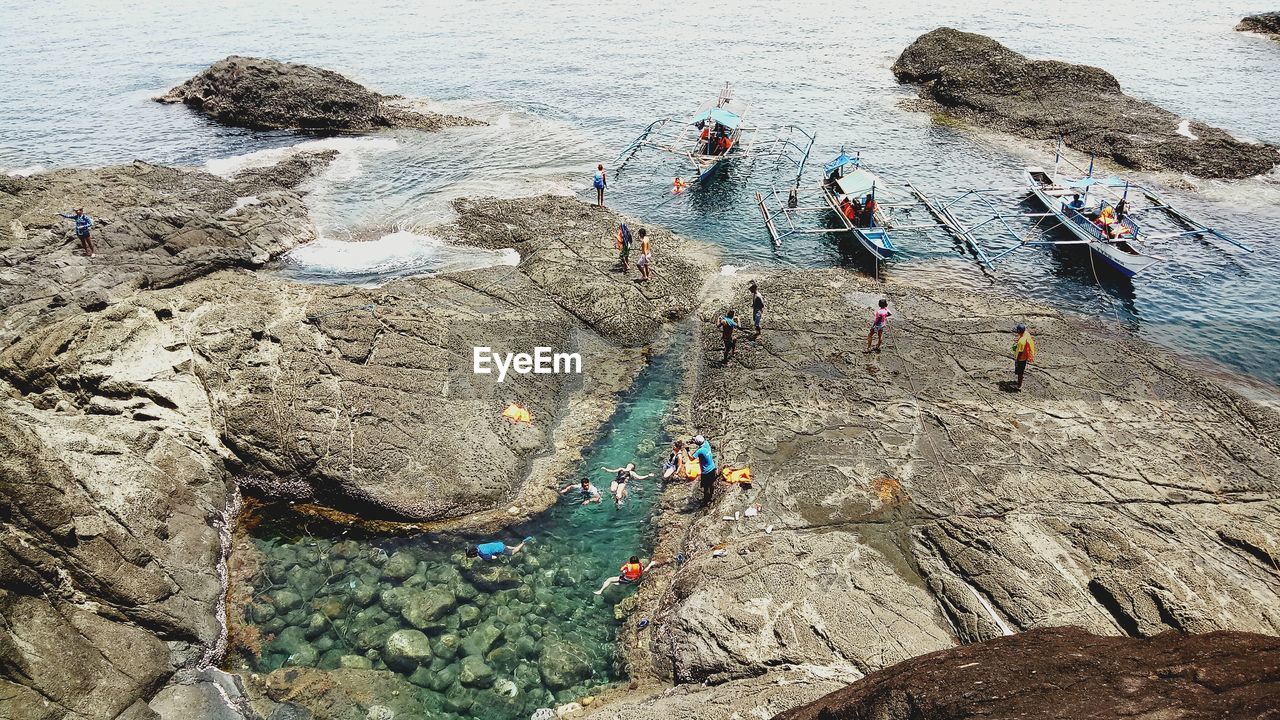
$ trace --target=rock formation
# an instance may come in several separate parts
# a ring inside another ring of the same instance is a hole
[[[366,88],[335,72],[307,65],[230,55],[157,99],[164,103],[183,103],[223,124],[259,129],[282,129],[324,132],[361,132],[380,128],[409,127],[433,131],[452,126],[483,124],[472,119],[411,108],[402,98],[382,95]]]
[[[1074,627],[1035,630],[919,657],[875,673],[849,687],[826,696],[806,706],[780,714],[775,720],[949,720],[959,717],[979,717],[997,720],[1020,718],[1137,718],[1172,717],[1188,720],[1257,720],[1280,717],[1280,638],[1228,631],[1189,636],[1172,631],[1146,639],[1093,636]]]
[[[695,429],[713,439],[720,464],[750,464],[756,479],[750,488],[724,485],[706,513],[678,498],[660,520],[667,551],[686,555],[664,594],[643,611],[654,623],[637,639],[647,652],[629,652],[633,672],[678,684],[672,693],[630,695],[599,710],[599,718],[762,716],[918,655],[1037,628],[1072,625],[1100,634],[1151,637],[1171,629],[1190,632],[1233,630],[1280,635],[1280,538],[1270,519],[1280,514],[1280,416],[1202,378],[1150,347],[1019,299],[954,287],[872,283],[846,271],[768,273],[759,278],[768,306],[761,340],[740,339],[737,357],[727,368],[719,365],[720,340],[708,312],[691,420]],[[1027,321],[1040,343],[1024,393],[1010,393],[1012,324]],[[882,352],[864,355],[866,318],[883,291],[894,313]],[[728,276],[703,307],[745,306],[747,279]],[[758,516],[736,515],[759,503]]]
[[[1126,96],[1114,76],[1098,68],[1049,60],[1031,60],[987,37],[941,27],[921,36],[901,53],[892,69],[899,82],[917,84],[926,109],[937,109],[981,125],[1035,139],[1054,140],[1061,137],[1067,146],[1113,160],[1121,166],[1142,170],[1166,169],[1211,178],[1244,178],[1268,172],[1280,162],[1276,147],[1239,141],[1224,131],[1193,120],[1185,122],[1178,116],[1151,103]]]
[[[612,270],[615,215],[562,198],[474,202],[462,207],[456,235],[475,235],[471,211],[517,238],[522,265],[401,281],[378,289],[306,285],[251,271],[315,234],[295,184],[306,170],[288,166],[226,180],[201,172],[137,164],[0,181],[0,224],[7,232],[0,256],[0,449],[0,610],[7,630],[0,644],[0,695],[15,719],[150,717],[149,698],[176,715],[227,692],[225,679],[196,672],[221,649],[223,552],[240,482],[265,495],[324,500],[343,509],[404,518],[441,519],[517,503],[526,514],[547,503],[556,463],[571,463],[643,363],[641,345],[660,340],[661,318],[689,311],[708,263],[693,245],[661,231],[654,234],[660,263],[653,282],[641,285]],[[500,350],[527,351],[535,344],[580,351],[590,375],[512,375],[503,384],[470,375],[471,345],[481,341]],[[98,258],[84,258],[73,251],[70,227],[53,213],[82,205],[98,220]],[[515,426],[499,414],[513,400],[531,408],[535,423]],[[623,310],[643,316],[626,325],[614,319]]]
[[[1280,41],[1280,11],[1246,16],[1236,27],[1236,31],[1250,31],[1266,35]]]

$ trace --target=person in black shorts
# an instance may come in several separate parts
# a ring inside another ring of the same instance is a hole
[[[764,307],[764,303],[763,298],[755,281],[751,281],[748,288],[752,295],[753,322],[754,330],[754,337],[759,338],[762,331],[762,322]]]
[[[716,322],[722,333],[723,347],[723,363],[727,365],[735,350],[736,344],[736,340],[733,333],[740,328],[736,318],[736,311],[730,309],[728,313]]]

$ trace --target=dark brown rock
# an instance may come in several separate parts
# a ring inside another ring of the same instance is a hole
[[[1176,718],[1183,720],[1273,720],[1280,717],[1280,638],[1225,630],[1196,636],[1170,632],[1146,639],[1099,637],[1075,628],[1041,629],[938,652],[894,665],[806,705],[777,715],[775,720],[955,720],[959,718],[1097,720]]]
[[[928,106],[987,127],[1035,139],[1054,140],[1060,137],[1067,146],[1112,160],[1124,167],[1142,170],[1166,169],[1209,178],[1244,178],[1267,172],[1280,162],[1276,147],[1239,141],[1220,129],[1192,120],[1186,128],[1194,139],[1178,132],[1182,118],[1151,103],[1124,95],[1116,78],[1102,69],[1052,60],[1032,60],[987,37],[943,27],[924,34],[904,50],[891,69],[900,82],[917,85]]]
[[[1250,31],[1266,35],[1280,41],[1280,11],[1247,16],[1234,28],[1239,31]]]
[[[321,132],[361,132],[379,128],[406,127],[435,130],[453,126],[484,124],[472,119],[411,109],[401,98],[381,95],[337,73],[312,66],[251,57],[231,56],[214,63],[211,67],[156,99],[164,103],[183,103],[224,124],[259,129],[291,129]]]

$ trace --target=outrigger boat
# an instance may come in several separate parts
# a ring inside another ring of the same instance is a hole
[[[704,103],[684,122],[677,125],[674,134],[663,136],[674,120],[669,117],[654,121],[614,159],[613,164],[615,175],[643,148],[653,148],[685,158],[694,172],[690,179],[680,181],[686,185],[704,182],[729,161],[769,154],[788,160],[797,167],[797,175],[802,172],[815,136],[791,124],[763,128],[746,126],[744,121],[750,109],[748,104],[735,98],[732,86],[727,82],[716,97]],[[799,139],[792,139],[792,133],[799,134]]]
[[[998,189],[973,189],[939,203],[940,217],[988,269],[993,269],[996,262],[1023,247],[1085,245],[1094,257],[1125,277],[1131,278],[1165,259],[1146,249],[1154,241],[1186,237],[1214,237],[1251,253],[1251,247],[1172,206],[1153,190],[1118,177],[1096,178],[1093,174],[1093,161],[1081,177],[1061,177],[1057,168],[1064,159],[1059,148],[1052,174],[1037,166],[1024,168],[1025,187],[1049,212],[1038,213],[1006,212],[998,208],[989,197],[1011,191]],[[1001,250],[988,251],[977,235],[979,229],[997,222],[1018,244]],[[968,226],[960,219],[959,205],[974,199],[992,213]],[[1025,233],[1017,232],[1008,222],[1015,217],[1035,220],[1034,226]],[[1047,235],[1060,225],[1073,237],[1069,240],[1053,240]],[[1056,221],[1047,226],[1040,225],[1047,218]]]
[[[775,187],[766,192],[756,192],[756,202],[774,245],[780,247],[788,236],[808,234],[850,234],[880,262],[891,258],[899,251],[892,238],[896,233],[937,229],[948,230],[948,225],[939,220],[928,222],[911,222],[909,217],[913,211],[922,209],[936,218],[940,210],[908,181],[899,188],[888,185],[867,167],[859,153],[851,156],[842,148],[839,154],[823,166],[823,181],[818,187]],[[823,220],[822,224],[814,223],[814,219]]]

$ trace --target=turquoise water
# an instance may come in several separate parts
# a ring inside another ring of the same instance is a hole
[[[264,560],[246,619],[270,638],[254,668],[265,672],[287,665],[388,668],[406,675],[435,717],[527,718],[535,709],[571,701],[625,676],[616,653],[616,604],[635,592],[633,588],[613,587],[600,598],[592,594],[632,554],[646,555],[650,514],[660,489],[661,465],[668,441],[662,430],[679,378],[678,353],[672,351],[647,367],[608,423],[599,441],[585,453],[580,473],[587,473],[606,498],[601,504],[581,506],[574,491],[528,525],[511,528],[494,538],[423,535],[406,539],[352,538],[335,531],[298,534],[298,524],[276,514],[258,526],[253,541]],[[609,474],[598,471],[601,464],[616,467],[635,461],[640,473],[658,472],[654,479],[632,482],[628,501],[618,508],[608,496]],[[497,539],[513,546],[526,536],[535,538],[521,553],[489,562],[465,559],[463,550],[469,543]],[[411,652],[389,639],[398,631],[411,631],[399,637],[416,641]]]

